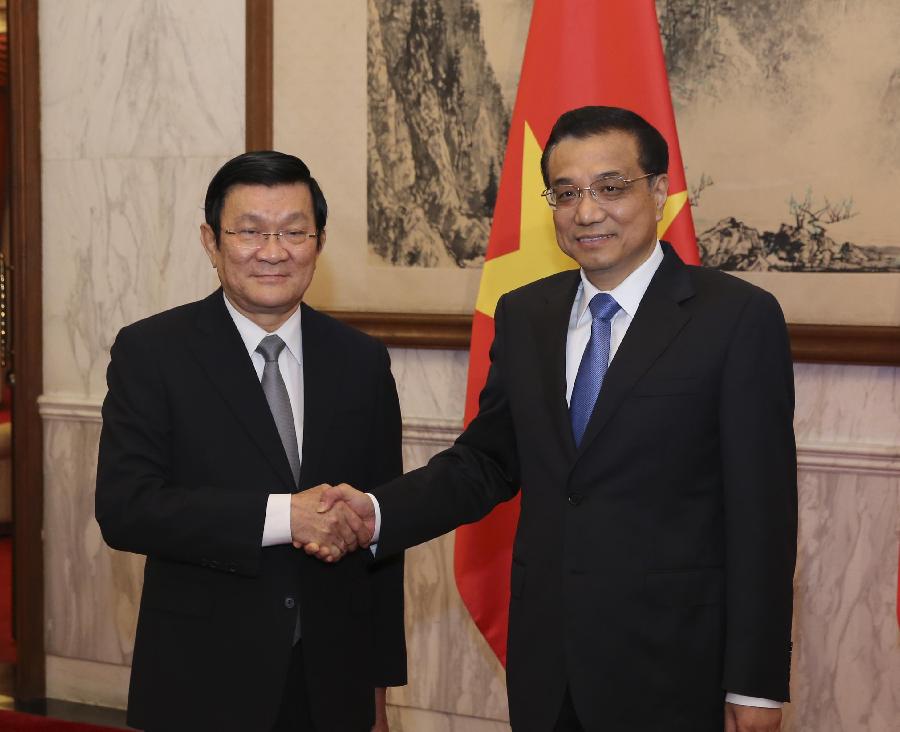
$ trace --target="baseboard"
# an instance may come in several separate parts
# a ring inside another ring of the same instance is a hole
[[[48,655],[46,659],[46,694],[49,698],[119,709],[126,709],[130,671],[130,667],[126,666]]]

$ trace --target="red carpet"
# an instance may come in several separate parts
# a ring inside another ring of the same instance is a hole
[[[80,723],[69,722],[38,716],[16,712],[0,710],[0,732],[110,732],[113,728]]]
[[[12,537],[2,537],[0,541],[0,662],[9,663],[16,663],[16,651],[12,633]]]

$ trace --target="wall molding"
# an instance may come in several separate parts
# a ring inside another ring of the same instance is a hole
[[[44,422],[55,421],[70,421],[92,423],[102,423],[101,413],[102,399],[93,397],[64,394],[46,394],[38,397],[38,407],[40,415]]]
[[[891,444],[861,443],[802,442],[798,443],[798,468],[808,471],[900,476],[900,446]],[[39,412],[44,422],[71,421],[85,423],[100,423],[102,399],[66,394],[42,395],[38,400]],[[403,439],[407,444],[443,447],[450,445],[461,432],[463,424],[456,420],[420,418],[411,418],[403,421]]]
[[[403,420],[403,441],[410,444],[449,447],[462,431],[462,423],[456,420],[417,418]]]
[[[900,476],[900,447],[893,445],[870,444],[810,443],[798,442],[798,469],[810,471],[895,476]]]

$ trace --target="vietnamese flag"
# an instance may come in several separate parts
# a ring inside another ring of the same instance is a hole
[[[493,314],[500,295],[540,278],[578,265],[557,248],[550,209],[539,195],[543,189],[539,163],[542,148],[556,119],[566,110],[589,105],[617,106],[633,110],[654,125],[668,140],[670,189],[658,235],[671,243],[684,261],[696,265],[699,260],[659,32],[654,0],[535,0],[510,129],[488,248],[473,320],[465,416],[466,425],[475,415],[489,366],[488,351],[494,335]],[[507,627],[512,544],[519,511],[518,499],[501,505],[480,522],[456,529],[455,570],[458,589],[473,619],[504,666],[506,661]]]

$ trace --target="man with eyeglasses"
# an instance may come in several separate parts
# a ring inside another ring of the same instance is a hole
[[[513,549],[507,666],[510,717],[513,732],[772,732],[780,728],[781,703],[788,698],[793,570],[796,552],[796,462],[793,429],[793,372],[783,313],[771,294],[725,273],[684,265],[671,247],[655,237],[668,191],[668,150],[663,136],[637,114],[618,108],[586,107],[562,114],[552,130],[540,163],[559,245],[581,268],[551,276],[504,295],[497,304],[491,366],[477,415],[453,446],[423,467],[364,495],[345,485],[326,490],[322,510],[346,500],[373,531],[380,558],[476,520],[521,491],[521,511]]]
[[[401,474],[400,411],[387,351],[381,344],[302,303],[325,240],[327,207],[324,195],[306,165],[295,156],[269,151],[243,154],[224,164],[208,186],[201,242],[222,286],[204,300],[170,310],[122,329],[112,347],[98,464],[96,515],[108,545],[147,556],[129,692],[128,724],[152,732],[195,731],[387,732],[384,687],[406,683],[402,553],[375,564],[360,551],[335,561],[371,535],[348,508],[324,515],[316,511],[324,484],[345,481],[371,488]],[[310,542],[331,549],[330,563],[322,563],[295,548]]]

